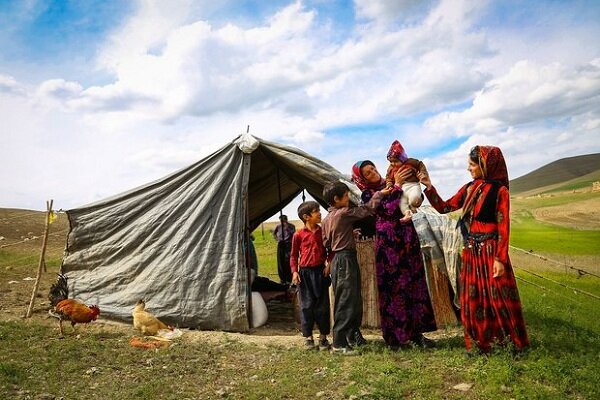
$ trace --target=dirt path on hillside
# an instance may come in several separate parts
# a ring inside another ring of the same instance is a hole
[[[535,218],[541,221],[575,229],[588,230],[597,230],[600,226],[600,198],[595,198],[566,205],[536,208],[532,211]]]

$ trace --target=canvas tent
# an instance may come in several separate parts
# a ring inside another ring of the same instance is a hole
[[[291,201],[304,189],[325,207],[322,188],[328,181],[343,180],[353,190],[353,201],[357,201],[358,190],[346,177],[329,165],[298,149],[265,141],[245,134],[198,162],[155,182],[105,200],[67,211],[70,227],[61,271],[68,276],[71,294],[82,301],[99,305],[103,316],[128,320],[136,302],[143,298],[153,313],[168,323],[180,326],[237,331],[249,330],[249,275],[246,267],[245,244],[251,231]]]

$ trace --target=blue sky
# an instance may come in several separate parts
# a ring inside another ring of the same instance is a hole
[[[466,153],[475,143],[501,146],[513,178],[560,158],[600,151],[600,3],[596,1],[419,1],[415,0],[197,1],[96,1],[0,0],[0,139],[0,207],[43,209],[47,198],[54,198],[57,208],[69,209],[145,184],[192,163],[232,140],[249,125],[254,135],[301,148],[348,174],[355,160],[371,159],[384,170],[386,150],[394,139],[399,139],[412,157],[424,160],[440,193],[450,195],[467,180]]]

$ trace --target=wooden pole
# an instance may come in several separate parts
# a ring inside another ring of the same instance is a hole
[[[42,272],[45,267],[45,255],[49,230],[50,216],[52,212],[53,200],[49,200],[51,201],[46,201],[47,208],[45,228],[41,251],[40,256],[37,275],[32,294],[28,309],[25,317],[28,318],[31,316],[33,308],[36,295],[38,290]]]

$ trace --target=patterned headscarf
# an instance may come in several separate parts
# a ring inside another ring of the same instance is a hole
[[[368,181],[363,176],[361,171],[362,167],[369,165],[375,166],[372,161],[368,160],[358,161],[352,168],[352,180],[361,191],[368,189],[373,190],[382,190],[385,186],[385,180],[381,177],[380,182],[375,184]]]
[[[493,146],[476,146],[479,150],[479,164],[482,170],[484,180],[489,181],[495,181],[508,188],[509,188],[509,182],[506,164],[500,148]]]
[[[474,180],[467,190],[467,196],[464,202],[462,210],[462,214],[458,224],[461,228],[463,235],[469,230],[473,215],[475,204],[486,183],[496,182],[508,189],[509,185],[507,169],[503,155],[499,147],[492,146],[474,146],[469,154],[479,154],[478,163],[482,171],[483,178]]]
[[[408,160],[408,158],[404,149],[400,142],[396,139],[392,144],[389,150],[387,155],[387,159],[391,161],[390,158],[393,158],[399,160],[404,163]]]

